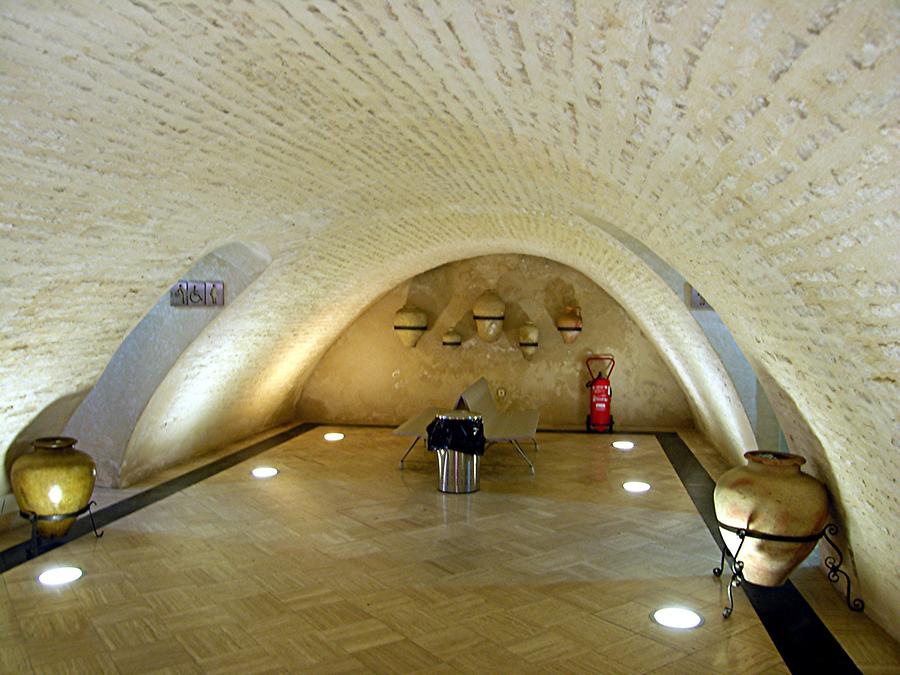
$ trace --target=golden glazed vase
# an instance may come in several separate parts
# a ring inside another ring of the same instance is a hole
[[[719,522],[737,528],[742,528],[773,535],[803,537],[820,533],[828,521],[829,507],[827,491],[818,480],[801,472],[800,467],[807,460],[799,455],[764,451],[754,451],[743,454],[748,461],[747,465],[733,468],[722,475],[717,482],[714,494],[715,513]],[[742,544],[737,534],[720,527],[721,534],[732,556],[740,548],[738,559],[744,563],[742,574],[748,582],[765,586],[779,586],[784,584],[790,574],[814,549],[816,542],[783,542],[746,537]]]
[[[77,439],[64,437],[38,438],[32,442],[33,450],[17,458],[11,467],[10,479],[15,496],[21,512],[47,516],[76,513],[87,506],[94,488],[96,473],[95,463],[89,455],[74,448]],[[64,536],[75,521],[73,517],[57,521],[37,520],[37,527],[40,534],[45,537]]]

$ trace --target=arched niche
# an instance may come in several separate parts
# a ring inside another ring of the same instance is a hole
[[[451,408],[460,392],[481,376],[489,382],[498,407],[540,410],[540,428],[583,430],[588,407],[586,356],[599,353],[613,353],[617,363],[613,377],[613,410],[616,430],[655,430],[693,427],[692,409],[668,366],[628,313],[595,283],[574,269],[541,257],[506,254],[459,260],[424,272],[390,290],[364,310],[334,342],[305,383],[297,412],[301,419],[332,423],[397,425],[426,406]],[[487,289],[496,291],[505,303],[505,318],[500,339],[489,343],[477,337],[472,313],[475,300]],[[408,304],[424,311],[428,318],[428,329],[413,349],[400,342],[393,329],[395,311]],[[556,328],[556,319],[569,306],[579,306],[585,325],[576,341],[566,345]],[[518,344],[518,329],[527,322],[539,329],[539,345],[530,360],[524,358]],[[442,346],[442,335],[451,328],[460,334],[463,344],[453,348]]]
[[[598,230],[580,222],[554,223],[538,232],[526,226],[518,229],[515,215],[491,236],[466,235],[471,223],[456,223],[425,240],[411,228],[374,228],[364,246],[351,234],[338,229],[325,230],[295,249],[286,250],[254,285],[254,295],[267,298],[265,303],[239,302],[213,326],[207,327],[160,384],[135,427],[123,463],[124,484],[154,470],[225,445],[281,423],[298,420],[304,382],[333,342],[371,303],[403,281],[447,262],[491,254],[520,254],[544,257],[580,272],[604,289],[628,314],[652,344],[681,387],[699,429],[734,462],[755,445],[752,431],[725,369],[679,297],[639,258]]]
[[[222,307],[171,307],[168,292],[164,294],[128,335],[117,350],[95,385],[78,407],[65,426],[64,433],[79,439],[79,447],[89,452],[97,464],[99,485],[118,486],[123,455],[135,426],[151,397],[180,356],[203,331],[223,313],[227,311],[240,294],[265,270],[271,259],[263,247],[232,241],[203,256],[181,277],[190,280],[215,280],[224,282],[226,305]]]

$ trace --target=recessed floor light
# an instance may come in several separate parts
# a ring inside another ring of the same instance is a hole
[[[76,580],[82,576],[83,572],[80,568],[68,566],[63,566],[49,569],[39,575],[38,580],[42,585],[54,586],[66,584]]]
[[[278,474],[278,469],[271,467],[267,467],[263,466],[254,468],[251,472],[254,477],[259,478],[269,478],[274,476]]]
[[[619,450],[630,450],[634,448],[635,444],[631,441],[614,441],[611,446]]]
[[[338,432],[329,432],[324,434],[324,439],[330,442],[339,441],[345,438],[344,433]]]
[[[666,607],[655,611],[650,615],[652,620],[658,624],[668,628],[687,630],[695,628],[699,626],[703,623],[703,618],[697,613],[686,608]]]
[[[640,493],[644,492],[649,491],[651,486],[647,482],[633,481],[625,482],[622,486],[626,491],[636,493]]]

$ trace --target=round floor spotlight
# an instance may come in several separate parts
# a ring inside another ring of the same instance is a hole
[[[53,586],[63,585],[74,581],[78,579],[83,575],[83,571],[79,567],[65,566],[48,569],[38,576],[38,580],[42,585]]]
[[[651,487],[649,483],[637,481],[631,481],[625,482],[622,486],[626,491],[634,493],[641,493],[649,491]]]
[[[635,446],[634,442],[625,440],[618,441],[614,441],[611,446],[616,449],[625,451],[632,450]]]
[[[676,607],[665,607],[652,612],[650,616],[654,622],[664,627],[681,630],[688,630],[699,627],[703,622],[703,618],[697,613],[689,609]]]
[[[340,432],[326,432],[323,437],[327,441],[332,442],[339,441],[344,439],[344,434]]]
[[[264,466],[254,468],[251,472],[252,475],[257,478],[269,478],[274,476],[278,474],[278,469],[272,467]]]

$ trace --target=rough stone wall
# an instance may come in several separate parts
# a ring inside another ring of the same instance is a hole
[[[616,430],[692,428],[692,413],[676,379],[627,313],[593,282],[571,269],[538,257],[505,255],[483,257],[452,263],[421,274],[390,291],[355,319],[329,349],[304,385],[297,413],[302,419],[326,422],[398,425],[427,406],[452,407],[460,393],[480,376],[486,378],[499,409],[539,409],[541,428],[583,430],[589,405],[588,375],[584,362],[589,354],[612,353],[617,360],[613,376],[613,412]],[[492,344],[477,338],[472,313],[474,301],[486,290],[495,289],[507,305],[502,337]],[[394,315],[408,302],[428,313],[429,327],[413,349],[402,344],[393,331]],[[585,326],[574,344],[564,344],[556,328],[554,320],[572,302],[581,308]],[[518,328],[529,321],[539,327],[539,347],[529,361],[524,358],[518,346]],[[453,327],[463,336],[463,345],[454,349],[442,346],[442,335]]]
[[[791,444],[826,481],[846,524],[870,612],[896,631],[900,586],[895,570],[898,506],[898,275],[897,172],[898,8],[888,0],[784,2],[707,0],[644,2],[325,2],[139,3],[34,1],[0,5],[0,107],[4,172],[0,172],[0,313],[0,446],[5,448],[47,404],[92,385],[127,332],[193,260],[230,239],[262,241],[273,253],[273,264],[259,281],[273,296],[244,300],[207,346],[216,366],[183,369],[175,379],[208,405],[197,426],[172,438],[225,437],[290,416],[301,380],[337,333],[378,292],[438,263],[482,253],[535,253],[570,264],[610,290],[644,328],[662,320],[641,288],[627,292],[630,272],[573,213],[590,213],[634,236],[673,266],[715,306],[762,381]],[[690,331],[646,332],[681,377],[690,370],[702,379],[705,364],[685,361]],[[685,391],[709,430],[716,425],[710,410],[699,410],[703,395],[689,384]],[[172,396],[160,394],[154,419],[163,419]],[[302,322],[288,295],[304,299]]]

